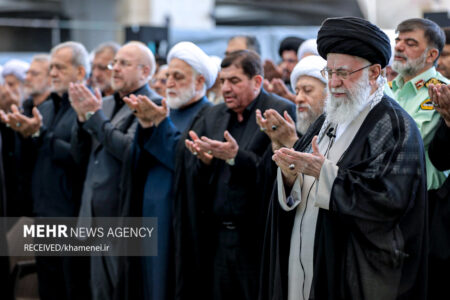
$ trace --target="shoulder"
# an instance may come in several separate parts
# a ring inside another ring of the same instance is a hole
[[[261,104],[260,104],[262,108],[271,108],[285,110],[294,109],[295,111],[295,104],[287,99],[286,99],[275,94],[266,92],[265,90],[261,90]]]

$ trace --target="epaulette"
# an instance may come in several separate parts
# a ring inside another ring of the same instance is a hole
[[[391,81],[389,81],[388,84],[388,86],[392,89],[393,82]]]
[[[425,87],[429,88],[427,87],[431,84],[438,85],[442,85],[440,84],[446,85],[446,83],[442,81],[437,79],[438,78],[433,78],[429,79],[425,84]]]

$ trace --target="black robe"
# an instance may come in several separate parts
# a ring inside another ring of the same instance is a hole
[[[176,258],[176,299],[214,299],[211,294],[212,282],[212,263],[214,247],[213,242],[217,234],[217,216],[212,213],[215,189],[220,176],[220,165],[225,162],[214,159],[210,167],[206,167],[185,148],[184,144],[179,143],[175,177],[176,195],[174,209],[174,231]],[[242,221],[242,231],[245,238],[244,247],[252,253],[255,264],[259,263],[263,230],[261,216],[264,206],[259,195],[264,186],[258,179],[259,166],[270,154],[270,140],[265,133],[261,132],[256,122],[255,109],[259,109],[263,112],[267,109],[272,108],[283,114],[285,110],[295,118],[295,107],[291,102],[262,90],[259,96],[254,100],[249,119],[239,145],[239,152],[235,159],[236,163],[231,169],[230,179],[227,183],[227,199]],[[230,121],[230,114],[225,104],[220,104],[207,109],[193,121],[192,129],[200,136],[204,135],[212,139],[224,141],[223,135]],[[188,137],[186,131],[182,141]],[[240,218],[243,214],[246,218]]]
[[[319,209],[314,246],[314,272],[310,299],[426,299],[427,277],[427,202],[424,152],[422,140],[416,125],[410,116],[393,100],[385,96],[369,113],[349,146],[337,163],[339,170],[331,192],[329,210]],[[287,299],[288,277],[290,243],[295,211],[287,212],[279,206],[275,184],[271,200],[265,232],[259,296],[260,300],[278,300]],[[296,151],[308,151],[312,137],[318,133],[323,121],[322,117],[313,124],[303,138],[295,144]]]

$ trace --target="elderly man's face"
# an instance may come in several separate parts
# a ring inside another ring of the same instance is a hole
[[[33,60],[31,63],[29,68],[26,74],[25,83],[24,88],[25,86],[25,92],[30,96],[35,96],[40,95],[44,93],[48,90],[51,83],[49,73],[49,62],[45,61]]]
[[[50,73],[52,89],[57,94],[61,95],[68,91],[69,85],[72,82],[77,82],[81,81],[84,77],[85,73],[79,69],[83,67],[78,67],[72,64],[72,60],[73,56],[71,47],[66,47],[58,50],[51,56],[50,67]]]
[[[296,96],[295,101],[297,108],[297,130],[302,134],[306,133],[308,128],[322,113],[327,93],[325,84],[316,78],[304,75],[300,77],[296,82],[295,89]]]
[[[167,78],[166,85],[166,96],[167,104],[172,108],[179,108],[186,104],[190,101],[196,99],[192,99],[195,95],[195,83],[194,72],[191,66],[184,61],[177,58],[175,58],[170,61],[168,69],[166,74]]]
[[[220,72],[220,80],[222,88],[221,88],[224,99],[224,101],[229,109],[231,109],[237,113],[242,113],[247,106],[255,99],[255,92],[258,88],[261,83],[258,79],[257,75],[250,79],[243,71],[241,67],[236,67],[235,65],[231,65],[227,68],[223,68]]]
[[[438,60],[438,64],[437,69],[441,74],[447,78],[450,78],[450,44],[446,44],[444,47]]]
[[[112,62],[114,58],[114,52],[108,49],[106,49],[95,56],[92,65],[92,79],[93,87],[99,88],[102,91],[106,91],[111,88],[111,84],[112,70],[109,71],[108,64]]]
[[[403,75],[410,76],[414,76],[422,72],[428,62],[427,61],[428,52],[427,45],[427,41],[424,35],[424,31],[419,29],[406,32],[400,32],[396,40],[394,59],[392,66],[394,70]]]
[[[371,93],[372,88],[369,79],[369,69],[370,63],[354,56],[343,54],[330,53],[327,57],[327,69],[332,70],[332,75],[328,77],[328,83],[329,93],[326,101],[325,110],[329,118],[332,122],[339,123],[354,119],[358,115],[365,105]],[[340,70],[344,70],[348,72],[347,78],[343,78],[334,72]]]
[[[6,75],[4,78],[5,83],[14,94],[22,96],[23,87],[23,84],[16,76],[12,75]]]

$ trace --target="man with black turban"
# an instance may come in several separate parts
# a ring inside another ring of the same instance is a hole
[[[273,159],[278,166],[277,177],[274,187],[267,220],[261,274],[259,299],[290,299],[426,299],[427,239],[427,212],[424,151],[420,133],[412,118],[392,99],[383,93],[384,79],[381,74],[391,55],[389,39],[378,27],[362,19],[351,17],[326,19],[319,30],[317,42],[319,54],[328,61],[322,73],[328,80],[329,93],[325,106],[325,112],[296,143],[293,149],[283,148],[276,150]]]

